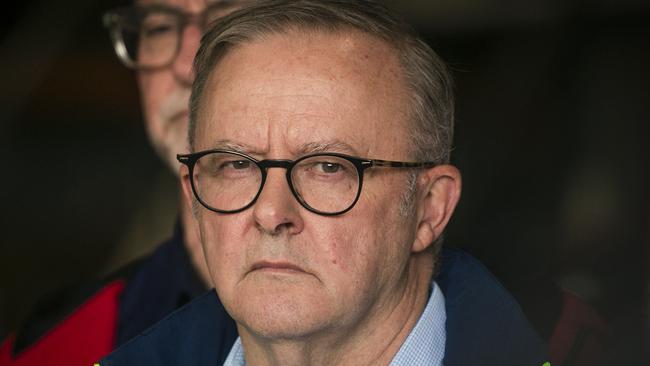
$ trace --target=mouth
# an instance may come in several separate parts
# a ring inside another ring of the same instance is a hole
[[[254,263],[249,272],[249,273],[256,272],[264,272],[283,273],[290,274],[307,273],[304,269],[294,264],[288,262],[282,261],[259,261]]]

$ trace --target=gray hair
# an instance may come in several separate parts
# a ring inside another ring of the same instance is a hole
[[[396,51],[407,87],[411,91],[409,111],[412,124],[410,134],[412,159],[448,163],[453,139],[454,108],[453,82],[448,68],[438,55],[422,40],[408,24],[393,15],[383,6],[371,1],[347,0],[272,0],[262,1],[228,15],[212,25],[203,37],[194,62],[196,76],[190,99],[190,116],[188,136],[190,149],[194,151],[198,111],[206,83],[217,64],[231,48],[271,34],[287,33],[293,30],[308,30],[329,33],[345,30],[355,30],[383,40]]]

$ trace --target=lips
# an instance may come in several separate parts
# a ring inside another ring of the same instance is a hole
[[[254,263],[249,272],[261,271],[282,272],[290,273],[292,272],[296,272],[307,273],[304,269],[294,264],[284,261],[264,261],[266,260]]]

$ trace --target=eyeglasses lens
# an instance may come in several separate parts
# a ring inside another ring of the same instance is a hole
[[[138,10],[125,14],[121,25],[117,30],[123,42],[127,58],[130,62],[139,67],[157,67],[166,65],[173,60],[177,51],[181,29],[180,19],[177,14],[160,10]]]
[[[214,209],[221,211],[234,211],[244,208],[253,202],[260,191],[262,180],[262,171],[256,162],[239,155],[220,152],[216,152],[201,156],[195,164],[193,172],[194,189],[201,201]],[[324,213],[335,213],[346,210],[355,202],[359,187],[359,178],[357,170],[354,164],[341,157],[326,155],[319,155],[300,160],[293,168],[291,174],[291,181],[298,200],[303,204],[314,210]]]
[[[305,204],[320,212],[333,213],[345,210],[354,203],[357,194],[359,178],[356,167],[348,160],[336,156],[322,155],[310,157],[299,162],[293,169],[291,178],[295,189]]]
[[[225,153],[210,153],[199,158],[194,167],[193,176],[194,186],[197,196],[207,205],[215,209],[223,211],[235,211],[247,206],[255,199],[261,185],[262,174],[255,162],[238,155]]]

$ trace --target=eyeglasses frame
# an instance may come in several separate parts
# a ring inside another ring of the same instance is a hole
[[[363,181],[365,170],[373,167],[396,168],[432,168],[439,164],[432,162],[406,162],[361,158],[339,153],[329,152],[314,153],[302,156],[296,160],[280,159],[270,159],[258,160],[244,153],[236,151],[220,149],[211,149],[188,154],[177,154],[177,160],[188,167],[191,186],[194,195],[199,202],[206,208],[214,212],[225,214],[233,214],[241,212],[253,206],[259,197],[263,189],[265,183],[269,168],[282,168],[286,169],[285,175],[292,194],[301,205],[310,212],[325,216],[335,216],[343,214],[352,209],[356,204],[359,199],[363,185]],[[201,157],[216,153],[225,153],[239,156],[253,162],[260,170],[262,177],[259,190],[250,203],[240,209],[232,210],[222,210],[212,207],[202,200],[195,187],[193,171],[196,163]],[[296,191],[292,181],[291,173],[294,167],[302,161],[316,156],[331,156],[341,158],[350,162],[354,165],[357,170],[358,180],[358,187],[356,196],[350,206],[343,210],[331,213],[317,210],[306,203],[300,194]]]
[[[108,30],[115,52],[122,63],[127,67],[136,70],[153,70],[167,67],[175,61],[181,49],[182,33],[189,24],[197,24],[202,31],[205,28],[208,14],[222,7],[226,7],[240,4],[245,5],[247,1],[230,0],[217,2],[209,5],[199,13],[193,13],[187,12],[175,7],[157,4],[142,6],[129,6],[121,7],[105,12],[102,17],[102,23]],[[146,12],[157,12],[170,14],[179,20],[179,33],[174,53],[167,62],[155,66],[140,65],[134,60],[129,57],[128,51],[122,33],[126,17],[137,11]]]

